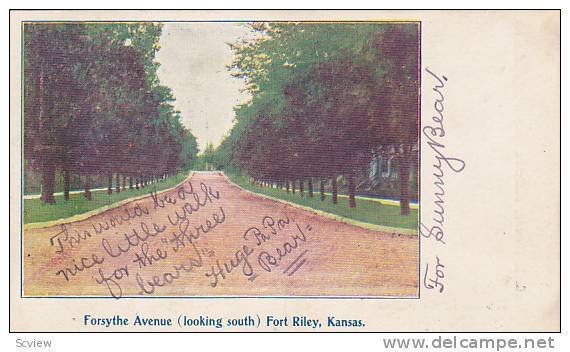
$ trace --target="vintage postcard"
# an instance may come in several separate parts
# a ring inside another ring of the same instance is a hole
[[[556,331],[560,329],[560,162],[559,11],[72,11],[11,11],[11,128],[10,324],[13,331],[494,331]]]

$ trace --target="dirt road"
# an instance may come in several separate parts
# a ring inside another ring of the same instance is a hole
[[[418,237],[377,232],[339,222],[292,206],[255,195],[232,184],[220,173],[196,173],[175,189],[126,204],[82,221],[45,228],[24,230],[23,243],[23,284],[25,296],[74,296],[78,295],[123,297],[128,296],[368,296],[416,296],[418,289]]]

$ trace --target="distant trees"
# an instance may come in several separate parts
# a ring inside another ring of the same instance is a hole
[[[42,201],[54,204],[54,180],[57,170],[64,174],[64,197],[68,200],[70,173],[84,176],[85,196],[90,200],[91,176],[104,174],[108,180],[108,193],[134,187],[165,176],[190,163],[197,153],[195,137],[181,124],[180,115],[170,104],[175,100],[169,88],[161,86],[156,73],[158,65],[154,60],[161,31],[161,25],[150,23],[115,24],[87,24],[71,23],[63,24],[29,23],[24,25],[24,157],[42,176]],[[116,184],[113,190],[113,176]]]
[[[409,214],[408,178],[411,148],[418,140],[419,102],[419,40],[417,23],[358,24],[252,23],[249,27],[258,34],[254,38],[231,44],[236,57],[229,68],[235,77],[243,78],[252,97],[251,102],[236,108],[236,123],[231,132],[218,149],[223,160],[236,163],[258,182],[269,182],[299,188],[302,196],[306,184],[309,196],[313,195],[314,182],[320,182],[321,199],[325,199],[323,183],[330,179],[333,193],[333,203],[337,198],[337,177],[342,175],[347,180],[350,207],[355,207],[355,170],[361,165],[368,163],[375,147],[393,145],[399,151],[401,214]]]

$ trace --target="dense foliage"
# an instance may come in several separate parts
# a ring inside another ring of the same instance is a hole
[[[256,36],[231,44],[236,58],[229,67],[234,76],[243,79],[252,97],[251,101],[236,108],[236,123],[228,136],[218,148],[215,156],[211,158],[217,167],[237,166],[246,172],[255,182],[277,184],[294,190],[298,186],[302,195],[306,181],[312,196],[313,178],[320,180],[322,193],[324,181],[331,180],[334,200],[336,203],[337,179],[341,175],[347,180],[351,207],[355,207],[355,169],[369,162],[373,152],[383,146],[393,146],[397,152],[400,178],[401,214],[409,214],[408,177],[412,146],[418,142],[419,58],[419,37],[417,23],[350,24],[284,23],[254,23],[249,25]]]
[[[143,186],[147,183],[174,173],[179,168],[188,167],[198,152],[196,138],[181,123],[180,113],[172,107],[174,98],[170,89],[160,84],[157,74],[159,64],[155,61],[162,25],[152,23],[123,23],[103,24],[71,23],[26,23],[24,27],[24,157],[31,170],[42,174],[42,201],[54,204],[54,180],[56,172],[64,173],[64,197],[69,200],[69,182],[71,173],[84,177],[85,195],[90,200],[91,176],[104,174],[109,180],[108,193],[112,192],[113,174],[117,191],[125,189],[127,178],[130,188]]]

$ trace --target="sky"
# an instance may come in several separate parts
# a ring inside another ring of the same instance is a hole
[[[173,105],[177,110],[181,111],[182,123],[191,130],[197,138],[200,150],[204,150],[206,145],[210,142],[217,146],[233,125],[234,112],[233,107],[249,100],[248,94],[241,91],[245,84],[240,80],[232,77],[225,66],[232,62],[232,53],[227,43],[235,42],[239,38],[248,36],[248,30],[239,23],[165,23],[159,43],[161,47],[157,55],[157,60],[161,65],[158,71],[161,84],[172,88],[176,100]]]

